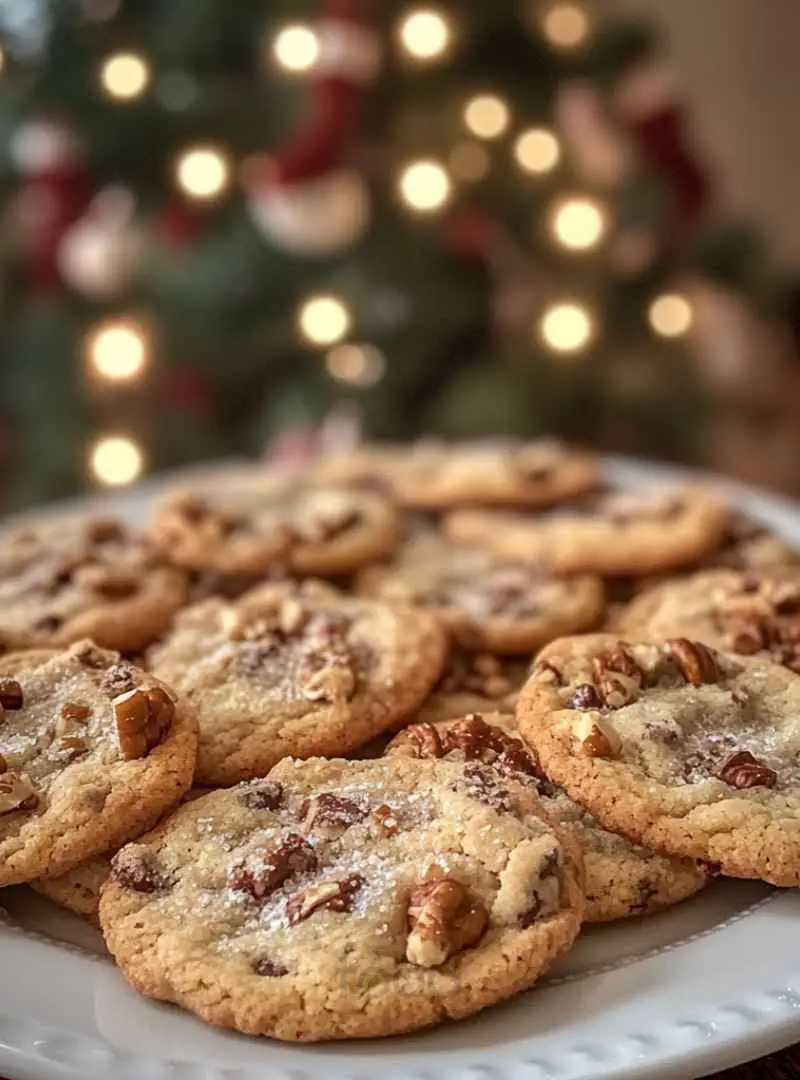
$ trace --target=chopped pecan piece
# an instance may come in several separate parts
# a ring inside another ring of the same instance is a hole
[[[28,776],[10,770],[0,774],[0,814],[5,814],[18,810],[31,810],[37,808],[39,801],[39,797],[35,787]]]
[[[167,693],[160,686],[145,690],[140,688],[129,691],[114,698],[113,704],[120,748],[124,760],[130,760],[143,757],[163,740],[169,729],[174,716],[175,706]]]
[[[160,866],[155,855],[147,849],[139,849],[135,844],[123,849],[114,856],[111,863],[111,878],[123,886],[137,892],[150,893],[166,891],[174,887],[175,879]]]
[[[553,683],[557,686],[563,686],[563,674],[556,666],[547,661],[540,661],[536,663],[535,674],[543,680],[549,681]]]
[[[600,695],[607,708],[616,709],[623,707],[632,701],[635,695],[635,685],[632,680],[624,677],[618,678],[607,676],[600,681],[599,688]]]
[[[324,666],[312,673],[298,675],[302,685],[303,696],[312,701],[326,701],[331,703],[350,700],[354,695],[356,687],[356,676],[349,664],[336,658],[326,659]]]
[[[740,751],[735,753],[724,762],[715,774],[720,780],[733,787],[741,790],[757,787],[775,788],[777,784],[777,773],[754,757],[749,751]]]
[[[371,816],[376,823],[383,834],[388,837],[395,837],[401,830],[397,812],[391,809],[388,805],[382,804],[374,809]]]
[[[464,770],[465,787],[467,794],[495,810],[499,812],[512,812],[514,805],[510,792],[499,783],[498,775],[492,767],[481,762],[474,761],[465,765]]]
[[[438,732],[434,725],[430,723],[424,722],[412,725],[405,731],[402,740],[403,746],[408,748],[416,758],[441,758],[445,752]]]
[[[704,684],[717,683],[719,674],[714,652],[702,643],[691,641],[685,638],[677,638],[666,641],[666,650],[684,679],[693,686],[698,687]]]
[[[609,758],[618,756],[621,750],[621,740],[615,729],[598,714],[589,712],[583,715],[577,722],[574,729],[576,738],[584,755],[595,758]]]
[[[304,801],[301,810],[303,831],[307,833],[319,824],[330,825],[337,829],[345,830],[352,825],[364,820],[369,815],[369,808],[365,803],[330,793],[323,793]]]
[[[250,787],[242,793],[242,801],[249,809],[258,810],[276,810],[282,805],[284,793],[282,785],[275,781],[266,780]]]
[[[20,710],[23,706],[24,697],[22,688],[20,684],[16,679],[10,678],[0,678],[0,706],[3,710],[12,711]]]
[[[459,751],[466,760],[482,760],[490,763],[498,755],[494,745],[494,730],[484,720],[480,714],[473,713],[452,723],[444,733],[442,744],[443,752]]]
[[[62,706],[60,713],[61,719],[68,722],[72,722],[83,725],[88,719],[91,714],[91,707],[84,704],[69,702]]]
[[[256,853],[234,867],[229,878],[229,885],[233,890],[246,893],[256,900],[262,900],[278,889],[290,878],[304,872],[314,871],[317,867],[317,859],[313,849],[302,837],[296,834],[290,834],[272,850],[268,848]]]
[[[324,908],[331,911],[340,913],[352,911],[356,896],[366,882],[362,875],[355,873],[343,880],[326,882],[313,886],[288,899],[286,911],[290,924],[294,925],[306,919],[317,910]]]
[[[623,643],[619,643],[614,647],[606,650],[591,660],[596,683],[600,682],[610,671],[635,681],[638,685],[642,684],[644,674],[642,669]]]
[[[482,903],[471,895],[466,886],[450,877],[441,877],[416,884],[410,894],[407,916],[409,929],[405,958],[411,963],[426,968],[439,966],[455,953],[476,943],[482,936],[488,924],[488,913]]]

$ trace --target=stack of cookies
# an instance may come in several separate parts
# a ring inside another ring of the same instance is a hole
[[[595,459],[551,443],[365,448],[296,477],[254,468],[221,474],[164,496],[141,532],[113,519],[64,519],[14,529],[0,543],[0,886],[24,883],[100,927],[113,960],[141,993],[188,1008],[213,1024],[283,1039],[312,1040],[395,1034],[462,1017],[531,987],[587,924],[651,915],[694,895],[716,876],[745,877],[795,887],[800,881],[800,559],[786,542],[700,487],[625,492],[607,488]]]

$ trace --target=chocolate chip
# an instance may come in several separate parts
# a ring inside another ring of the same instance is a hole
[[[281,977],[289,974],[289,969],[285,967],[281,964],[273,961],[266,957],[257,960],[253,964],[253,970],[256,975],[267,977]]]
[[[253,810],[277,810],[283,802],[283,788],[280,783],[273,781],[264,781],[243,791],[242,798],[244,805]]]
[[[124,663],[119,663],[111,666],[105,674],[102,680],[103,689],[114,697],[131,691],[137,685],[137,675],[135,670],[131,665]]]
[[[493,809],[500,812],[512,812],[514,804],[510,792],[499,783],[497,773],[489,766],[479,762],[470,762],[465,765],[464,772],[466,790],[469,795]]]
[[[583,711],[602,709],[603,703],[597,690],[592,684],[586,683],[577,686],[566,702],[568,708]]]
[[[310,799],[305,800],[301,808],[304,830],[308,831],[318,824],[328,824],[345,829],[366,819],[369,813],[369,807],[363,803],[330,793],[323,793]]]
[[[17,680],[9,678],[0,678],[0,707],[5,710],[10,711],[20,710],[23,706],[24,697],[22,688],[20,684]]]
[[[149,852],[140,854],[123,848],[112,860],[111,877],[122,886],[138,892],[153,893],[171,889],[175,883],[174,878],[166,873],[159,867],[153,854]]]
[[[523,929],[527,929],[536,922],[542,910],[542,901],[538,894],[534,894],[534,900],[530,907],[520,915],[519,920],[520,925]]]

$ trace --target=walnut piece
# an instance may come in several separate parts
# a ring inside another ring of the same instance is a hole
[[[317,860],[314,850],[302,837],[296,834],[289,834],[285,839],[272,849],[268,848],[257,852],[232,868],[229,878],[229,885],[235,891],[247,893],[255,900],[262,900],[278,889],[290,878],[300,873],[317,870]]]
[[[406,948],[406,959],[414,965],[427,968],[440,966],[453,954],[476,943],[482,936],[488,924],[488,912],[481,902],[472,896],[466,886],[452,878],[439,877],[432,880],[422,881],[413,888],[410,894],[407,915],[409,931]]]
[[[39,797],[36,789],[29,777],[25,774],[20,774],[11,770],[0,773],[0,814],[6,814],[18,810],[32,810],[36,808],[39,802]]]
[[[332,703],[351,700],[356,690],[356,676],[351,667],[337,658],[326,659],[325,666],[306,675],[301,673],[299,677],[302,685],[302,693],[305,698],[312,701],[326,701]]]
[[[15,711],[20,710],[23,706],[24,697],[22,688],[20,684],[16,679],[10,678],[0,678],[0,709],[8,711]]]
[[[617,757],[621,750],[621,739],[614,728],[596,712],[585,712],[574,725],[574,732],[582,753],[586,756],[594,758],[608,758]]]
[[[289,899],[286,910],[290,924],[294,925],[306,919],[314,912],[323,908],[336,912],[352,912],[356,896],[365,883],[365,879],[359,873],[355,873],[340,881],[325,882],[307,889]]]
[[[139,688],[131,690],[114,698],[113,703],[119,744],[124,760],[132,760],[143,757],[164,740],[174,718],[175,706],[168,694],[161,687],[153,687],[147,690]]]
[[[667,653],[685,680],[693,686],[701,686],[705,683],[716,683],[719,678],[719,672],[714,654],[707,646],[698,641],[691,641],[687,638],[671,638],[666,644]]]
[[[401,745],[409,750],[410,756],[417,758],[441,758],[445,752],[438,732],[434,725],[426,722],[411,725],[402,735]]]
[[[754,757],[749,751],[739,751],[730,756],[715,773],[717,777],[730,786],[742,790],[757,787],[775,788],[777,784],[777,773]]]
[[[343,831],[351,826],[364,820],[369,815],[369,809],[364,803],[326,792],[305,800],[301,808],[303,833],[307,833],[320,825],[332,826],[334,831]]]

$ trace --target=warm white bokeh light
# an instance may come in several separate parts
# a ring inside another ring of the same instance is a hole
[[[563,2],[553,5],[544,16],[543,25],[544,33],[550,43],[558,48],[567,50],[577,48],[585,42],[588,36],[590,27],[588,17],[584,8],[580,4],[569,2]]]
[[[296,73],[306,72],[312,69],[319,58],[320,48],[319,38],[313,28],[305,24],[298,23],[285,26],[277,34],[272,44],[272,55],[276,64],[284,70]]]
[[[310,298],[304,302],[299,312],[298,321],[301,332],[308,341],[316,345],[332,345],[341,341],[349,332],[351,324],[351,316],[346,306],[341,299],[333,295],[321,294]]]
[[[450,44],[452,36],[450,23],[442,12],[434,8],[419,8],[408,13],[402,20],[399,27],[399,38],[404,52],[416,60],[429,62],[440,58],[445,52]]]
[[[664,294],[654,299],[650,306],[648,313],[648,318],[653,331],[660,336],[670,338],[682,336],[690,330],[693,320],[693,313],[692,306],[686,298],[679,294]]]
[[[594,200],[582,197],[574,197],[560,201],[555,207],[551,215],[550,226],[552,233],[559,244],[571,251],[586,251],[596,246],[604,236],[607,225],[606,216],[602,207]]]
[[[589,344],[594,334],[594,326],[589,312],[578,304],[566,302],[553,305],[544,314],[539,324],[539,333],[542,341],[549,349],[562,354],[577,354]]]
[[[329,373],[335,380],[366,388],[375,385],[382,377],[385,371],[386,363],[383,353],[373,346],[366,344],[345,343],[337,346],[328,353],[326,360],[326,366]]]
[[[503,99],[495,95],[486,94],[474,97],[466,105],[464,111],[464,121],[468,129],[478,137],[486,139],[498,138],[506,131],[510,122],[510,109]]]
[[[200,146],[188,150],[181,154],[177,161],[175,174],[178,185],[188,197],[199,200],[209,200],[218,196],[228,184],[230,176],[230,167],[226,158],[218,149],[208,146]]]
[[[465,142],[457,145],[451,152],[448,163],[453,176],[462,181],[469,182],[475,182],[481,180],[489,173],[490,161],[489,155],[482,145],[474,142]]]
[[[118,320],[102,324],[90,334],[87,344],[87,358],[92,371],[96,377],[113,382],[123,382],[135,380],[144,370],[148,361],[147,339],[141,328],[128,321]]]
[[[422,160],[410,164],[403,169],[400,177],[399,188],[402,199],[412,209],[421,213],[430,213],[441,209],[450,199],[452,192],[452,185],[449,175],[441,164],[433,160]]]
[[[89,461],[91,472],[97,482],[105,486],[124,486],[133,482],[142,474],[144,467],[144,455],[137,443],[126,435],[110,435],[99,438],[90,448]]]
[[[103,88],[110,96],[122,100],[130,100],[142,95],[150,80],[150,70],[146,61],[139,55],[132,53],[116,53],[105,60],[101,68],[100,77]]]
[[[517,162],[522,169],[533,174],[541,174],[549,172],[556,167],[560,159],[561,153],[560,145],[557,138],[551,131],[541,128],[534,128],[521,133],[515,143],[514,152]]]

